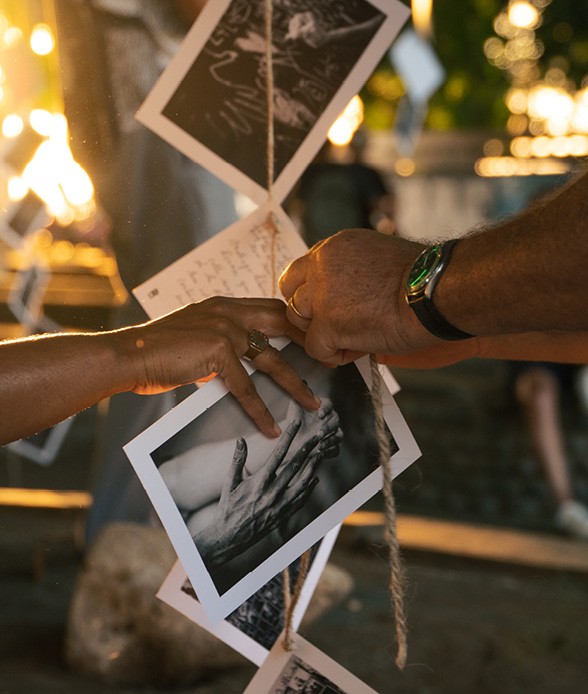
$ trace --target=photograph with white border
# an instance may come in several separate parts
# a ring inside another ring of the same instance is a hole
[[[284,628],[284,587],[282,571],[275,576],[220,623],[212,624],[203,609],[181,563],[177,561],[158,591],[157,597],[195,623],[199,625],[257,665],[261,665]],[[321,542],[312,547],[309,567],[293,614],[292,625],[294,632],[298,629],[330,554],[341,526],[330,531]],[[290,586],[293,587],[297,581],[300,564],[299,558],[288,567]]]
[[[58,454],[75,417],[75,415],[49,428],[27,438],[19,440],[6,444],[6,448],[13,451],[23,457],[40,465],[47,466],[53,463]]]
[[[44,201],[35,194],[32,190],[28,190],[24,197],[17,201],[8,203],[2,213],[0,224],[0,237],[9,245],[14,248],[21,248],[27,236],[32,233],[37,231],[50,222],[51,218],[47,211]]]
[[[293,260],[307,252],[307,247],[289,218],[281,207],[273,202],[268,202],[198,246],[134,289],[133,293],[149,317],[155,319],[188,303],[199,301],[213,295],[235,297],[268,297],[281,296],[277,281],[283,269]]]
[[[267,200],[268,188],[267,160],[268,122],[266,84],[266,32],[263,0],[216,0],[206,4],[174,57],[137,113],[138,119],[177,149],[259,204]],[[272,41],[273,73],[274,172],[273,197],[281,203],[321,147],[332,124],[369,77],[410,15],[409,8],[396,0],[280,0],[273,3]]]
[[[51,277],[51,272],[46,266],[35,262],[25,269],[17,272],[8,296],[7,303],[10,310],[20,323],[30,331],[35,331],[43,317],[43,306],[45,293]]]
[[[335,661],[297,634],[294,639],[294,650],[286,651],[282,645],[283,637],[279,638],[269,655],[245,690],[244,694],[291,694],[295,692],[335,694],[376,694],[378,693]]]
[[[164,526],[210,620],[218,623],[273,577],[378,492],[382,486],[379,452],[373,428],[373,410],[367,384],[372,384],[368,357],[336,369],[327,368],[310,358],[301,347],[289,342],[282,350],[282,355],[322,401],[319,411],[305,411],[264,373],[254,371],[252,378],[259,393],[283,430],[278,440],[263,437],[218,377],[202,387],[124,447]],[[419,457],[419,449],[387,386],[397,387],[388,370],[382,367],[384,414],[390,435],[392,472],[395,477]]]

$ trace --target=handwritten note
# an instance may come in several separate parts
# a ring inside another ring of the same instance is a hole
[[[134,294],[150,318],[156,318],[189,303],[199,301],[214,295],[237,297],[281,297],[277,284],[278,275],[292,260],[306,252],[307,247],[283,209],[274,203],[267,203],[245,218],[237,222],[193,250],[133,290]]]

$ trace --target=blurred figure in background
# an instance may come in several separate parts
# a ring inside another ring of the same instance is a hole
[[[112,219],[112,242],[120,274],[129,294],[128,303],[113,316],[113,327],[121,327],[145,320],[147,316],[129,291],[236,220],[234,191],[165,142],[137,121],[134,116],[207,0],[89,0],[59,0],[60,39],[65,67],[65,104],[72,135],[72,145],[92,176],[100,201]],[[153,508],[121,448],[193,390],[189,388],[147,398],[128,392],[111,398],[99,454],[97,478],[93,492],[94,502],[87,521],[87,540],[91,540],[106,522],[125,520],[148,523]]]
[[[394,191],[379,172],[363,162],[367,138],[363,130],[358,130],[349,145],[344,162],[336,153],[336,147],[327,141],[315,159],[304,172],[294,193],[291,208],[292,215],[299,219],[303,237],[309,247],[341,230],[349,228],[364,228],[373,229],[389,234],[396,234]]]
[[[573,392],[575,379],[578,373],[577,367],[570,365],[545,362],[523,362],[509,363],[514,394],[522,408],[526,419],[529,435],[537,456],[545,474],[548,485],[557,507],[554,520],[558,528],[571,535],[588,541],[588,508],[575,498],[562,421],[561,406],[562,396],[568,392]]]

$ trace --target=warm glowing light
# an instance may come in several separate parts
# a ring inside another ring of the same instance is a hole
[[[353,137],[363,120],[363,102],[357,94],[347,105],[344,110],[329,129],[327,137],[332,144],[339,146],[344,146],[350,143]]]
[[[424,36],[429,37],[432,35],[432,0],[412,0],[412,19],[415,29]]]
[[[24,169],[22,177],[26,185],[38,195],[46,204],[49,212],[63,226],[70,224],[75,220],[83,220],[95,213],[94,190],[92,183],[87,173],[73,158],[69,145],[69,136],[66,117],[61,114],[51,114],[45,111],[39,111],[31,115],[32,121],[38,120],[41,124],[41,128],[48,131],[47,139],[38,147],[33,157]]]
[[[539,19],[539,12],[531,3],[524,0],[516,0],[510,3],[508,10],[508,20],[515,27],[523,29],[531,29],[537,26]]]
[[[514,114],[522,114],[526,113],[528,103],[527,92],[526,90],[513,88],[508,91],[505,100],[508,109]]]
[[[5,137],[10,138],[16,137],[22,133],[24,126],[23,119],[17,114],[8,114],[2,122],[2,133]]]
[[[544,136],[541,136],[534,138],[531,144],[531,149],[532,155],[541,158],[548,157],[551,153],[551,141],[549,137]]]
[[[29,189],[24,179],[19,176],[9,176],[7,183],[7,193],[10,201],[15,202],[23,199],[26,195]]]
[[[527,158],[532,156],[532,150],[531,146],[532,142],[532,138],[520,136],[513,139],[510,145],[510,150],[513,156],[523,158]]]
[[[410,176],[415,173],[416,168],[414,160],[410,158],[400,158],[396,161],[395,168],[395,172],[400,176],[406,177]]]
[[[54,128],[54,117],[50,112],[44,109],[33,109],[29,115],[29,122],[32,128],[38,133],[43,136],[48,137],[50,136]]]
[[[512,157],[487,157],[478,160],[474,167],[477,174],[482,177],[505,177],[539,175],[560,175],[569,171],[569,166],[562,161],[542,159],[538,160],[534,159],[519,159]]]
[[[546,120],[552,118],[560,119],[565,118],[569,119],[572,115],[575,107],[574,100],[566,91],[560,88],[540,85],[530,91],[528,101],[528,113],[532,117]]]
[[[83,168],[77,162],[71,162],[70,166],[65,168],[61,175],[61,187],[68,202],[75,207],[79,207],[87,204],[92,200],[94,193],[94,189],[90,178]]]
[[[17,27],[11,26],[4,31],[2,38],[4,45],[8,48],[12,48],[18,44],[22,40],[23,36],[22,30]]]
[[[30,43],[31,49],[35,54],[43,56],[51,53],[55,45],[55,40],[50,27],[46,24],[38,24],[33,27],[30,39]]]

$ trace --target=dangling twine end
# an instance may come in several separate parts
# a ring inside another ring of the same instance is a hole
[[[404,670],[406,665],[407,657],[407,647],[406,643],[401,643],[398,645],[398,649],[396,657],[395,662],[397,666],[400,670]]]
[[[372,353],[370,361],[372,380],[371,397],[374,410],[376,437],[378,442],[380,461],[383,477],[383,489],[385,520],[384,534],[389,553],[390,573],[389,587],[396,628],[396,636],[398,644],[396,664],[401,670],[405,667],[407,656],[407,626],[404,605],[404,578],[396,527],[396,510],[392,487],[392,473],[390,461],[390,444],[384,417],[381,387],[381,378],[376,358]]]

